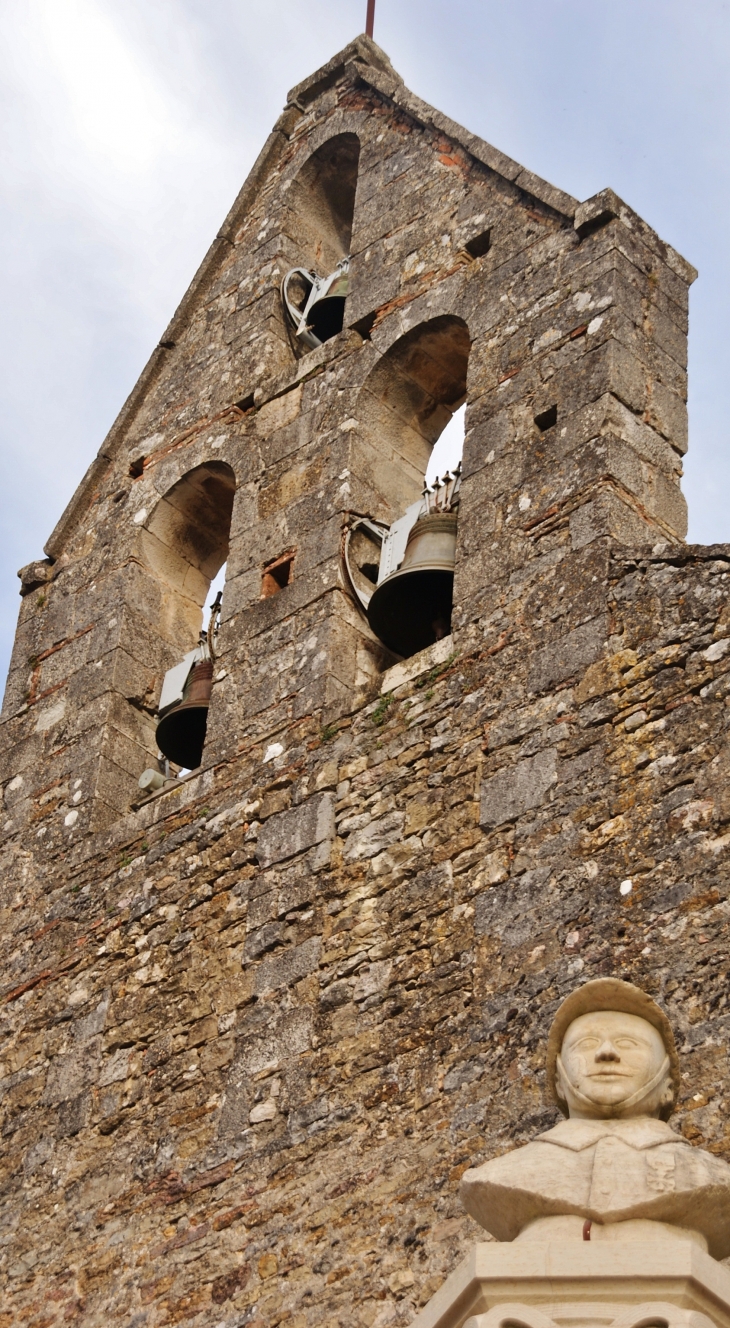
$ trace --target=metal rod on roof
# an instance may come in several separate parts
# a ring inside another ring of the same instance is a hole
[[[365,30],[368,37],[373,38],[375,6],[375,0],[367,0],[366,26]]]

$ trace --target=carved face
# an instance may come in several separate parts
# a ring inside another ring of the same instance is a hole
[[[639,1016],[615,1011],[599,1011],[579,1016],[567,1028],[558,1062],[558,1092],[567,1103],[571,1117],[600,1118],[645,1115],[655,1116],[671,1098],[672,1089],[667,1054],[661,1035],[652,1025]]]

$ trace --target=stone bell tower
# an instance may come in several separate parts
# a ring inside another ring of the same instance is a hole
[[[78,813],[71,826],[40,813],[48,833],[66,838],[113,824],[134,799],[138,776],[156,757],[155,722],[163,674],[196,644],[209,581],[228,559],[219,652],[204,759],[206,767],[312,713],[329,723],[355,707],[388,661],[342,582],[342,528],[351,513],[390,523],[420,496],[430,449],[456,406],[468,401],[455,593],[457,626],[465,631],[502,597],[505,586],[566,543],[571,576],[603,557],[608,542],[677,541],[686,530],[679,478],[686,431],[683,317],[692,270],[609,192],[580,206],[461,131],[406,92],[383,54],[366,38],[296,91],[135,390],[46,546],[47,560],[23,570],[24,601],[4,709],[16,815],[31,814],[38,797]],[[322,336],[300,335],[279,293],[288,272],[287,305],[303,301],[306,270],[327,274],[349,256],[349,294]]]
[[[471,1231],[455,1195],[460,1172],[552,1120],[539,1045],[557,1005],[576,977],[621,972],[669,1005],[688,1069],[676,1120],[717,1153],[725,1150],[724,979],[730,803],[727,793],[728,548],[687,548],[680,468],[686,445],[686,305],[695,270],[608,189],[580,204],[416,98],[370,38],[360,37],[295,89],[148,365],[37,562],[22,570],[20,618],[0,729],[2,806],[2,1271],[12,1322],[310,1328],[407,1323],[462,1256]],[[384,631],[369,604],[398,575],[407,612],[434,507],[442,521],[448,594],[435,613],[424,591],[421,650]],[[467,425],[461,471],[424,497],[424,475],[434,442],[463,403]],[[193,769],[166,768],[162,724],[189,716],[197,696],[205,730]],[[226,566],[220,623],[208,629],[209,585]],[[208,693],[192,692],[192,669],[206,665]]]

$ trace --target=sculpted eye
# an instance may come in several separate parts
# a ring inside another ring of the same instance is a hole
[[[600,1039],[594,1036],[587,1035],[577,1041],[575,1045],[577,1047],[587,1050],[591,1049],[599,1045]]]
[[[631,1049],[640,1045],[638,1041],[628,1036],[626,1036],[615,1039],[615,1045],[619,1048]]]

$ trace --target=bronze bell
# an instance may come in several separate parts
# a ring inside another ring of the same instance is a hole
[[[191,770],[197,768],[201,763],[206,731],[208,712],[212,689],[213,671],[213,662],[209,659],[198,662],[192,669],[184,688],[183,699],[180,703],[171,707],[157,725],[156,740],[159,748],[167,759],[179,766]]]
[[[430,512],[420,517],[410,530],[402,563],[399,568],[384,579],[372,595],[367,610],[368,621],[373,631],[391,651],[407,658],[449,634],[451,619],[457,524],[456,512]]]
[[[323,343],[341,331],[343,326],[345,300],[349,292],[349,276],[346,268],[333,274],[334,280],[330,279],[331,284],[327,285],[322,293],[309,302],[307,323],[318,342]]]
[[[282,283],[282,297],[286,308],[296,328],[296,334],[309,348],[316,348],[341,331],[343,326],[345,300],[349,292],[349,256],[341,259],[334,271],[325,277],[318,277],[315,272],[299,268],[292,269],[285,277]],[[303,308],[297,307],[289,297],[290,280],[295,276],[308,288]]]

